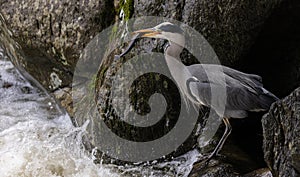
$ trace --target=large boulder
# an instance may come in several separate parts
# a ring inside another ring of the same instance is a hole
[[[234,65],[248,50],[255,40],[265,21],[276,7],[280,4],[281,0],[265,1],[244,1],[240,2],[216,1],[198,1],[188,0],[183,2],[179,1],[138,0],[134,1],[128,1],[127,7],[134,7],[132,8],[126,8],[125,14],[135,17],[148,16],[162,16],[175,19],[183,22],[199,31],[205,37],[215,50],[221,62],[228,65]],[[145,131],[139,132],[116,121],[120,119],[116,114],[112,106],[111,90],[113,77],[122,64],[115,61],[113,55],[122,52],[114,50],[114,53],[104,58],[100,69],[98,73],[98,84],[96,88],[99,111],[110,127],[115,127],[115,132],[122,131],[133,139],[141,137],[155,137],[152,132],[159,134],[170,129],[166,125],[161,127],[159,133],[150,129],[150,134],[145,135]],[[154,75],[141,78],[137,89],[142,97],[131,96],[134,108],[141,111],[142,114],[148,113],[149,109],[147,102],[149,97],[155,90],[164,90],[163,85],[157,84],[157,80],[163,80],[162,78],[156,79]],[[148,40],[138,42],[135,49],[130,52],[124,60],[128,59],[133,56],[142,51],[162,52],[164,46],[162,41],[159,42]],[[189,143],[179,150],[179,154],[185,153],[187,149],[194,147],[195,142],[192,138],[193,143]],[[181,98],[170,95],[170,103],[176,103]],[[185,64],[191,64],[191,58],[187,57],[183,59]],[[167,92],[175,94],[175,90],[169,87]],[[79,117],[79,122],[85,122],[87,116],[82,116],[83,120]],[[99,132],[92,129],[91,127],[90,132]],[[170,113],[176,115],[173,111],[179,111],[175,109]]]
[[[281,176],[300,176],[300,111],[300,88],[298,88],[288,96],[280,101],[276,102],[269,111],[269,113],[264,116],[262,120],[264,140],[263,144],[264,156],[265,160],[267,164],[271,170],[274,177]]]
[[[11,32],[11,36],[18,44],[21,48],[23,57],[11,58],[14,64],[24,68],[30,74],[36,79],[48,90],[53,91],[59,88],[70,86],[74,67],[83,49],[93,36],[114,22],[115,14],[113,1],[107,0],[89,0],[91,1],[80,0],[75,2],[70,0],[58,1],[46,1],[30,0],[26,1],[16,0],[2,0],[0,4],[0,8],[8,28]],[[5,49],[10,48],[5,46]]]

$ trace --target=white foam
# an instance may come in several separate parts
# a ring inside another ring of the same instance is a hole
[[[94,164],[91,155],[84,150],[80,136],[84,130],[80,128],[74,128],[68,115],[59,115],[52,107],[53,103],[48,101],[52,101],[46,95],[34,88],[24,79],[18,73],[10,62],[0,60],[0,145],[0,177],[54,177],[58,176],[71,177],[93,177],[120,176],[113,172],[111,168],[101,165]],[[6,83],[11,83],[9,87],[4,87]]]
[[[130,176],[134,175],[139,176],[186,176],[188,175],[197,156],[197,152],[193,151],[171,161],[162,163],[154,162],[150,164],[140,164],[124,166],[94,164],[94,157],[84,149],[81,138],[86,126],[80,127],[74,127],[68,115],[62,115],[55,110],[54,103],[47,96],[37,89],[31,86],[15,69],[11,63],[0,59],[0,158],[0,176],[3,177],[65,177],[105,177],[122,176],[126,175]],[[3,87],[6,83],[12,83],[7,87]]]
[[[76,176],[81,177],[88,176],[86,177],[109,176],[118,176],[117,174],[113,174],[110,169],[94,164],[91,157],[86,153],[76,137],[78,135],[78,131],[72,131],[72,129],[67,128],[63,125],[61,126],[55,123],[43,120],[31,120],[33,121],[20,122],[11,127],[0,132],[0,169],[2,176],[44,176],[42,177],[51,176],[62,176],[67,177]]]

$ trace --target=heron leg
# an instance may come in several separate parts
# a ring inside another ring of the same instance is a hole
[[[219,153],[219,152],[222,148],[226,140],[230,134],[232,129],[232,127],[231,126],[228,118],[223,118],[223,121],[225,125],[226,126],[225,131],[222,137],[217,145],[211,154],[209,155],[207,160],[211,159],[214,156]]]

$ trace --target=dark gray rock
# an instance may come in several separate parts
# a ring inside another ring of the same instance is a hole
[[[277,97],[284,97],[291,93],[296,88],[300,85],[300,43],[299,34],[300,26],[298,25],[300,22],[300,12],[299,14],[300,1],[296,0],[286,0],[281,3],[280,7],[274,10],[272,14],[265,23],[254,44],[249,51],[246,57],[240,60],[237,67],[241,70],[247,72],[255,73],[263,77],[264,86],[274,93]]]
[[[262,120],[264,140],[263,144],[264,156],[266,162],[271,170],[274,177],[281,176],[294,176],[292,177],[300,176],[300,137],[300,88],[298,88],[288,96],[272,105],[268,114],[265,115]]]
[[[271,171],[267,168],[261,168],[263,169],[259,169],[244,175],[242,176],[245,177],[273,177]]]
[[[189,175],[189,177],[213,177],[217,176],[224,177],[236,177],[240,176],[233,168],[231,165],[217,161],[212,161],[207,165],[206,166],[200,163],[198,164],[194,164],[194,168],[193,169]]]
[[[204,36],[212,46],[223,64],[232,65],[236,63],[248,50],[254,42],[265,21],[274,9],[279,5],[282,0],[270,0],[256,1],[249,0],[243,1],[213,0],[209,1],[187,0],[135,0],[134,16],[138,16],[149,15],[166,17],[178,20],[194,28]]]
[[[16,0],[2,0],[0,4],[0,11],[6,20],[6,24],[11,31],[12,37],[18,44],[21,48],[23,57],[11,58],[14,64],[24,68],[30,74],[36,79],[47,89],[51,91],[70,85],[72,78],[72,72],[81,52],[85,46],[95,34],[114,22],[115,13],[113,1],[107,0],[88,0],[90,1],[80,0],[75,2],[67,0],[63,1],[42,1],[30,0],[26,1]]]

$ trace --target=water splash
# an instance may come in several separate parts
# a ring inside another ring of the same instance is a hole
[[[175,158],[171,160],[167,160],[164,162],[159,162],[155,161],[138,164],[131,165],[119,166],[118,169],[122,171],[122,175],[139,176],[156,177],[160,176],[167,177],[187,177],[191,171],[193,167],[193,165],[198,159],[197,157],[201,154],[195,149],[196,150],[192,150],[185,154],[181,156]]]
[[[82,136],[85,132],[85,126],[79,127],[74,127],[68,115],[57,109],[55,103],[51,97],[47,94],[34,87],[19,74],[10,61],[7,61],[0,49],[0,150],[0,171],[1,177],[68,177],[87,177],[142,176],[163,176],[167,177],[180,176],[186,177],[191,170],[198,154],[196,150],[190,152],[182,156],[169,161],[159,162],[154,161],[145,163],[130,165],[119,166],[110,164],[95,164],[93,154],[86,151],[82,142]]]
[[[12,177],[16,176],[25,177],[29,176],[54,177],[62,176],[67,177],[79,177],[120,176],[116,173],[112,172],[112,169],[104,166],[94,164],[91,155],[85,151],[81,142],[82,133],[86,130],[80,127],[76,129],[72,124],[68,115],[61,115],[61,112],[57,111],[48,95],[33,87],[20,75],[10,62],[1,59],[0,62],[0,147],[0,173],[2,177]]]

